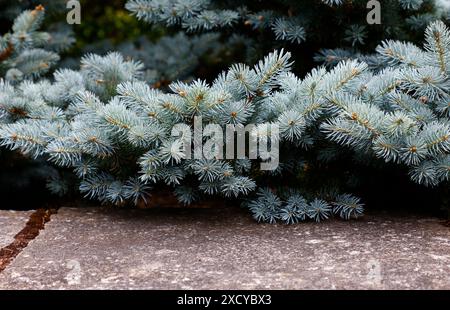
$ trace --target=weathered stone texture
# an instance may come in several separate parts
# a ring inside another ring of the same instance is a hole
[[[256,224],[246,213],[236,209],[227,209],[147,211],[98,208],[61,208],[40,234],[0,275],[0,288],[9,289],[240,289],[450,289],[450,228],[443,226],[439,219],[410,216],[389,216],[384,214],[372,215],[356,221],[333,220],[319,224],[308,223],[289,226],[281,225]]]

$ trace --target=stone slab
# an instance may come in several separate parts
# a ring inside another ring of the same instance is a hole
[[[34,211],[24,211],[4,210],[0,210],[0,248],[6,247],[14,241],[14,236],[22,230],[25,226],[30,216]]]
[[[396,216],[381,214],[366,216],[361,220],[347,222],[335,219],[321,224],[309,223],[289,226],[281,225],[257,224],[241,209],[171,210],[166,211],[152,210],[119,210],[99,208],[61,208],[36,239],[32,241],[0,275],[0,288],[5,289],[450,289],[450,229],[442,224],[442,219],[408,215]]]

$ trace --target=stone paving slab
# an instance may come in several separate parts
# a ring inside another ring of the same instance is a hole
[[[257,224],[243,211],[234,209],[206,210],[135,211],[100,208],[61,208],[50,220],[37,238],[32,241],[0,275],[0,288],[5,289],[450,289],[450,229],[444,226],[440,219],[416,216],[388,216],[383,214],[367,216],[360,220],[348,222],[333,220],[319,224],[309,223],[290,226],[280,225]]]
[[[22,230],[25,226],[30,216],[34,211],[22,211],[4,210],[0,210],[0,248],[6,247],[14,241],[14,236]]]

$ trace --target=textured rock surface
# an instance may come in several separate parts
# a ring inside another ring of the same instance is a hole
[[[368,216],[360,220],[348,222],[334,220],[319,224],[309,223],[291,226],[255,224],[246,213],[236,214],[237,210],[191,210],[145,211],[113,210],[102,208],[61,208],[40,234],[0,275],[0,289],[61,289],[117,288],[176,289],[349,289],[354,288],[377,289],[450,289],[450,229],[442,225],[440,219],[409,216],[388,216],[383,214]]]
[[[4,210],[0,210],[0,248],[7,246],[14,241],[14,236],[18,233],[24,228],[27,221],[28,221],[29,217],[33,211],[20,211]]]

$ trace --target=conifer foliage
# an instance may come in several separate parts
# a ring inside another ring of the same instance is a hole
[[[41,48],[50,42],[50,34],[38,30],[43,19],[45,10],[43,6],[38,6],[33,10],[23,11],[14,21],[12,32],[3,35],[0,39],[0,68],[6,79],[13,82],[18,81],[32,77],[38,77],[48,71],[50,67],[59,60],[59,56],[55,53]]]
[[[284,49],[275,49],[254,65],[234,64],[210,82],[195,80],[191,82],[173,81],[167,90],[155,88],[148,80],[151,65],[127,58],[114,51],[105,55],[87,54],[81,58],[79,70],[58,68],[50,79],[40,77],[59,59],[56,53],[35,47],[43,46],[49,36],[37,30],[44,11],[38,6],[34,11],[25,11],[15,21],[12,31],[1,38],[0,61],[3,77],[0,83],[0,145],[35,158],[44,159],[60,169],[70,169],[78,179],[78,188],[86,197],[117,205],[149,203],[153,191],[168,187],[182,204],[190,204],[210,196],[226,199],[239,199],[257,221],[270,223],[281,222],[292,224],[307,220],[322,221],[336,215],[344,219],[356,218],[363,214],[363,203],[340,186],[311,187],[295,178],[306,170],[309,162],[327,162],[343,152],[349,156],[373,158],[381,162],[391,162],[408,167],[411,180],[425,186],[448,184],[450,176],[450,31],[443,21],[433,21],[426,28],[423,48],[411,43],[387,39],[379,44],[375,53],[370,55],[333,49],[328,53],[348,53],[314,69],[301,79],[293,70],[292,54]],[[138,17],[147,21],[179,26],[189,31],[207,31],[234,27],[242,21],[254,27],[266,27],[273,31],[275,39],[300,44],[308,37],[308,23],[299,16],[279,16],[273,11],[252,13],[243,7],[231,10],[220,1],[189,0],[185,1],[130,0],[125,7]],[[173,137],[172,130],[178,123],[192,129],[196,120],[201,117],[204,131],[209,124],[244,126],[255,123],[253,134],[263,132],[269,125],[279,125],[280,163],[276,171],[258,171],[264,156],[258,155],[256,160],[245,158],[233,159],[213,158],[193,159],[185,157],[183,136]],[[50,180],[48,186],[53,192],[65,194],[71,182],[60,178]],[[396,4],[405,10],[419,10],[425,1],[400,1]],[[324,1],[316,5],[337,9],[348,4],[347,1]],[[269,181],[290,177],[296,180],[281,189]],[[347,36],[361,31],[355,27]],[[175,80],[178,74],[171,74],[169,80]]]
[[[361,47],[366,44],[369,37],[378,38],[381,32],[384,37],[406,39],[411,37],[411,30],[423,30],[429,21],[437,18],[443,14],[434,0],[401,0],[383,1],[381,6],[383,23],[375,27],[369,27],[366,18],[368,11],[368,0],[304,0],[300,1],[286,0],[264,1],[253,0],[244,2],[232,0],[171,0],[167,1],[155,0],[129,0],[126,4],[126,8],[139,19],[152,24],[159,24],[183,29],[188,32],[211,31],[237,29],[244,27],[249,30],[250,37],[261,32],[266,35],[265,39],[296,44],[301,44],[308,41],[313,41],[330,46],[330,42],[339,42],[347,47]]]

